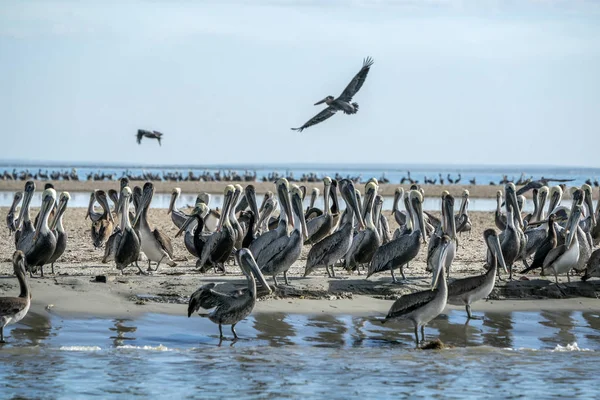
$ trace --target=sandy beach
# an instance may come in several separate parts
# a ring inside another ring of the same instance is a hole
[[[103,250],[94,249],[90,236],[91,221],[84,219],[85,210],[81,208],[69,208],[63,220],[69,237],[67,250],[55,265],[55,275],[51,275],[49,266],[45,267],[46,277],[29,279],[33,295],[33,309],[46,309],[60,314],[105,315],[134,315],[147,312],[183,314],[189,295],[200,286],[209,282],[222,283],[228,287],[245,287],[245,280],[238,266],[228,263],[226,275],[212,273],[200,274],[195,268],[195,259],[184,247],[182,237],[174,238],[177,230],[164,210],[150,210],[149,222],[172,238],[177,267],[161,266],[158,271],[149,276],[136,275],[136,268],[125,269],[125,275],[120,275],[113,263],[101,264]],[[425,270],[426,246],[422,247],[417,259],[405,270],[408,281],[403,284],[392,284],[389,273],[381,273],[367,280],[364,275],[350,274],[338,269],[337,278],[328,278],[323,269],[306,278],[302,277],[309,247],[305,246],[301,257],[290,269],[291,287],[277,288],[272,295],[261,298],[255,312],[338,313],[382,316],[389,308],[392,300],[405,293],[426,288],[431,278]],[[525,277],[515,273],[515,281],[499,283],[487,302],[476,303],[474,309],[508,310],[549,308],[586,309],[598,309],[598,295],[600,291],[600,280],[592,280],[585,283],[575,276],[569,284],[564,276],[558,286],[546,278],[531,273]],[[471,213],[473,232],[461,236],[459,248],[451,269],[451,278],[459,278],[482,273],[485,250],[482,237],[483,229],[493,226],[493,213]],[[12,275],[11,257],[14,250],[14,238],[9,236],[6,228],[0,231],[0,295],[12,295],[18,291],[18,282]],[[4,219],[8,210],[2,207],[0,214]],[[391,230],[396,228],[395,221],[389,218]],[[31,209],[34,216],[38,209]]]
[[[257,194],[263,194],[274,189],[274,184],[269,182],[166,182],[154,181],[155,193],[171,193],[174,187],[179,187],[185,193],[196,193],[205,192],[213,194],[220,194],[228,184],[240,183],[244,186],[250,183],[255,186]],[[465,189],[469,190],[470,196],[476,198],[495,198],[497,190],[502,189],[502,186],[494,185],[421,185],[424,189],[428,196],[436,196],[446,190],[455,197],[461,196]],[[58,191],[81,192],[90,192],[97,189],[107,190],[112,189],[118,189],[118,181],[62,181],[35,181],[37,188],[42,189],[46,183],[52,183]],[[21,181],[0,180],[0,191],[12,191],[23,190],[25,182]],[[392,196],[398,187],[402,187],[407,191],[411,185],[387,184],[379,184],[378,193],[384,196]],[[322,182],[295,182],[296,184],[306,186],[309,194],[313,187],[317,187],[321,192],[323,188]],[[143,186],[144,181],[132,181],[131,186]]]

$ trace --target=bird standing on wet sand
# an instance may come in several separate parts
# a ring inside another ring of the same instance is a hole
[[[151,139],[157,139],[157,140],[160,146],[161,144],[161,140],[163,133],[156,131],[151,131],[140,129],[138,129],[137,134],[137,143],[140,144],[143,137],[145,137]]]
[[[369,56],[364,61],[361,69],[352,80],[337,99],[330,95],[313,105],[325,103],[329,106],[319,113],[299,128],[290,128],[294,130],[301,132],[305,129],[313,125],[320,123],[334,115],[338,111],[342,111],[346,114],[357,114],[359,107],[357,103],[351,103],[353,97],[360,89],[364,83],[370,69],[374,62]]]
[[[25,275],[25,256],[23,252],[18,249],[13,255],[12,259],[14,271],[19,283],[20,289],[20,293],[18,297],[0,297],[0,344],[5,343],[3,330],[5,326],[16,323],[23,319],[27,313],[30,307],[30,297],[31,299],[29,288]]]
[[[236,324],[250,315],[255,305],[257,297],[257,289],[255,279],[256,277],[264,289],[270,294],[271,290],[249,250],[244,248],[240,250],[236,253],[236,257],[242,271],[247,278],[248,288],[243,290],[236,290],[230,293],[222,293],[214,290],[216,283],[210,283],[201,287],[190,296],[188,307],[188,317],[201,308],[208,310],[213,309],[210,313],[200,316],[206,316],[214,323],[219,325],[220,339],[223,340],[224,336],[222,330],[222,325],[232,325],[231,330],[234,336],[234,340],[239,339],[235,330]]]

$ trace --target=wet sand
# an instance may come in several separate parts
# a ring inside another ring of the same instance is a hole
[[[46,277],[29,279],[32,288],[34,309],[51,308],[54,312],[93,315],[128,315],[149,312],[184,313],[188,297],[200,286],[209,282],[224,283],[224,288],[245,285],[245,279],[237,266],[228,263],[226,275],[212,273],[200,274],[195,268],[195,258],[185,250],[182,237],[174,239],[177,230],[164,210],[150,209],[149,222],[172,238],[177,267],[161,266],[158,271],[149,276],[136,275],[136,268],[125,269],[125,275],[120,275],[113,264],[101,264],[103,250],[94,249],[90,236],[91,221],[84,219],[85,211],[82,207],[68,210],[64,218],[64,225],[69,237],[67,250],[55,265],[55,275],[51,275],[49,266],[45,267]],[[423,246],[417,258],[405,271],[408,282],[401,284],[392,284],[389,272],[378,274],[367,280],[364,275],[350,274],[338,268],[337,278],[328,278],[323,268],[307,278],[302,277],[309,247],[305,245],[301,257],[290,269],[291,287],[285,287],[262,299],[257,307],[258,312],[281,311],[303,313],[335,313],[381,315],[388,310],[392,300],[405,293],[426,288],[430,282],[430,275],[425,270],[426,246]],[[477,303],[474,309],[489,307],[509,310],[523,308],[536,309],[543,304],[552,308],[561,307],[589,309],[599,307],[600,281],[595,279],[583,284],[577,276],[567,285],[565,276],[559,286],[535,274],[528,274],[526,281],[517,273],[515,281],[497,285],[488,302]],[[461,235],[459,248],[451,270],[451,279],[483,273],[485,250],[482,235],[483,229],[493,226],[493,213],[475,212],[471,214],[473,225],[472,233]],[[14,251],[14,238],[8,236],[7,228],[0,229],[0,296],[17,295],[18,283],[12,275],[11,257]],[[95,282],[96,276],[106,276],[107,283]],[[7,213],[7,208],[0,208],[0,215],[3,221]],[[390,227],[395,230],[397,223],[390,217]],[[562,299],[541,304],[541,299]],[[569,301],[563,298],[583,297],[587,297]]]
[[[258,194],[263,194],[269,191],[274,191],[274,184],[270,182],[154,182],[156,193],[171,193],[174,187],[180,187],[183,193],[196,193],[205,192],[213,194],[223,193],[225,186],[229,184],[239,183],[244,186],[250,183],[254,185]],[[455,197],[462,195],[464,189],[468,189],[472,198],[495,198],[497,190],[503,186],[477,185],[421,185],[428,196],[436,196],[446,190]],[[47,182],[52,183],[58,191],[81,192],[90,192],[96,189],[108,190],[112,188],[117,190],[119,186],[118,181],[36,181],[36,187],[41,190]],[[392,196],[398,187],[402,187],[407,191],[411,185],[387,184],[380,184],[378,193],[384,196]],[[25,181],[0,181],[0,191],[10,191],[23,190]],[[308,195],[314,186],[322,192],[323,186],[322,182],[311,183],[307,182],[295,182],[296,184],[306,186]],[[132,187],[136,185],[143,186],[144,181],[131,181]]]

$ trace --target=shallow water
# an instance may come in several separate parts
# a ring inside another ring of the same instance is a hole
[[[109,394],[125,397],[221,397],[234,395],[239,398],[302,398],[321,397],[346,399],[368,396],[372,398],[390,398],[405,395],[428,398],[437,397],[479,398],[484,397],[595,397],[597,392],[597,372],[600,367],[600,312],[547,312],[475,313],[485,317],[465,325],[465,311],[451,311],[432,322],[426,330],[429,339],[438,337],[446,344],[455,347],[442,351],[415,351],[411,325],[403,321],[382,325],[374,318],[340,315],[255,314],[238,325],[237,330],[242,339],[234,343],[225,340],[219,348],[218,328],[207,319],[151,314],[135,319],[76,319],[30,313],[23,322],[6,330],[8,343],[0,350],[0,379],[4,384],[3,395],[50,398],[105,397]],[[225,327],[225,336],[232,337],[229,328]]]
[[[496,199],[478,198],[469,198],[469,211],[494,211],[496,208]],[[87,208],[90,196],[90,192],[70,192],[71,198],[69,202],[69,207]],[[156,193],[153,197],[151,208],[167,209],[172,195],[164,193]],[[426,211],[439,211],[441,208],[441,199],[438,197],[425,197],[422,208]],[[10,207],[14,197],[14,191],[0,191],[0,207]],[[195,203],[197,194],[182,193],[178,203],[179,207],[191,206]],[[211,207],[220,207],[223,201],[223,195],[211,195]],[[384,196],[383,210],[391,210],[393,206],[393,196]],[[32,199],[31,205],[38,208],[41,203],[41,192],[37,191]],[[529,212],[533,211],[533,203],[526,201],[524,211]],[[316,207],[322,208],[324,204],[323,196],[320,196],[316,203]],[[310,203],[310,198],[306,197],[303,206],[308,207]],[[460,199],[456,200],[455,208],[457,211],[460,204]],[[570,205],[570,199],[561,203],[565,205]],[[262,196],[258,196],[259,205],[262,200]],[[340,207],[345,208],[342,200]],[[400,209],[404,209],[403,204]]]

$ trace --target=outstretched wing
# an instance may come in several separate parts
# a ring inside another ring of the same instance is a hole
[[[367,57],[364,61],[361,69],[347,86],[338,99],[346,102],[350,102],[355,94],[359,91],[367,77],[369,71],[374,62],[371,57]]]
[[[141,141],[145,133],[145,131],[141,129],[138,129],[137,134],[137,143],[140,144],[141,144]]]
[[[308,121],[302,126],[298,128],[292,128],[290,129],[295,130],[301,132],[305,129],[311,126],[319,123],[324,121],[334,115],[337,111],[336,109],[330,106],[319,113],[311,119]]]
[[[169,256],[169,257],[173,258],[173,248],[172,243],[169,237],[157,229],[153,230],[153,234],[156,239],[160,244],[162,248],[166,251]]]

